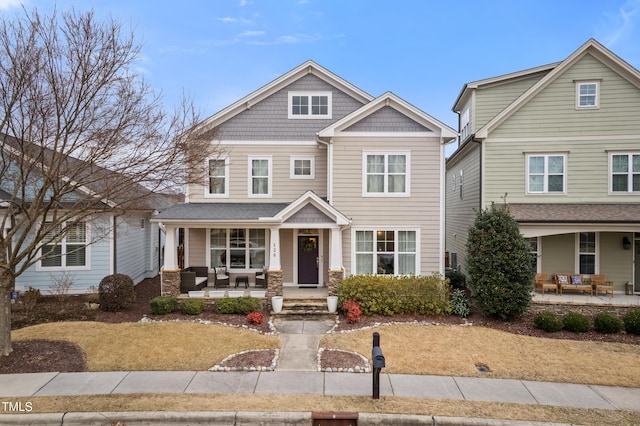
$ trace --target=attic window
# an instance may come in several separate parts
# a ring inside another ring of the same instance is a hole
[[[581,109],[594,109],[599,107],[599,81],[577,81],[576,84],[576,108]]]
[[[288,92],[288,119],[332,119],[332,92],[296,92]]]

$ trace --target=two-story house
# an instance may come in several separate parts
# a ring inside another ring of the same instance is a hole
[[[167,237],[163,275],[163,293],[177,294],[179,278],[177,246],[184,246],[184,266],[207,266],[211,276],[217,268],[225,268],[230,277],[246,276],[253,282],[253,273],[268,268],[268,295],[282,294],[282,286],[327,286],[333,295],[345,274],[429,274],[443,271],[444,225],[444,145],[457,137],[454,130],[390,92],[375,98],[312,61],[307,61],[200,123],[201,135],[210,134],[213,155],[202,165],[207,175],[201,185],[192,185],[187,188],[186,202],[162,212],[157,219],[166,227]]]
[[[640,291],[640,72],[591,38],[563,61],[501,76],[465,84],[452,109],[459,114],[460,145],[447,161],[447,190],[446,248],[455,267],[464,268],[467,231],[475,219],[475,210],[485,208],[493,202],[501,205],[505,196],[512,216],[517,220],[522,234],[530,240],[537,272],[556,273],[605,274],[615,285],[616,291],[623,291],[627,282],[634,282],[636,292]]]

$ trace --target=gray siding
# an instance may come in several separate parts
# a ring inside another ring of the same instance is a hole
[[[303,77],[234,117],[221,125],[217,137],[222,140],[255,140],[260,141],[303,140],[314,140],[317,132],[362,106],[360,102],[315,76],[310,74]],[[332,111],[332,119],[328,120],[316,119],[288,119],[288,91],[331,91],[333,104]]]
[[[117,238],[117,272],[128,275],[137,283],[144,279],[155,275],[154,271],[157,264],[151,265],[151,249],[152,228],[147,218],[141,215],[133,215],[118,218]]]
[[[542,238],[540,250],[542,250],[540,260],[540,267],[542,272],[547,272],[551,275],[557,273],[573,273],[575,269],[575,234],[564,234],[548,236]]]
[[[470,150],[458,159],[447,164],[445,191],[446,212],[445,223],[446,234],[445,251],[452,253],[457,253],[458,270],[464,270],[466,265],[466,246],[468,230],[474,223],[480,200],[480,154],[481,150],[479,145],[473,143]],[[463,175],[462,197],[460,191],[460,171]]]
[[[621,243],[624,236],[633,242],[633,234],[616,232],[609,233],[601,232],[599,235],[599,262],[600,267],[599,272],[605,275],[608,281],[613,281],[614,285],[615,291],[623,292],[627,281],[633,281],[633,256],[634,250],[624,250]]]
[[[414,121],[391,107],[386,106],[366,117],[343,131],[348,132],[422,132],[431,130]]]
[[[420,229],[421,235],[420,247],[421,257],[420,274],[426,275],[439,271],[440,251],[440,163],[441,159],[440,144],[437,138],[411,138],[407,137],[387,138],[350,138],[346,136],[335,140],[334,157],[334,173],[337,178],[334,184],[333,205],[344,214],[352,219],[352,227],[394,227],[405,226]],[[410,151],[411,197],[362,197],[363,181],[363,151]],[[343,232],[343,253],[345,260],[346,273],[351,274],[351,248],[349,232]]]

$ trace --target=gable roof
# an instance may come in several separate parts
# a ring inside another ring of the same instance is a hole
[[[198,131],[204,133],[214,128],[261,101],[304,76],[308,74],[312,74],[363,103],[367,103],[371,101],[373,97],[310,59],[295,68],[225,108],[201,122],[198,126]]]
[[[590,39],[563,61],[556,66],[544,77],[521,95],[474,134],[477,139],[484,139],[494,130],[521,108],[525,104],[548,86],[567,70],[586,55],[590,54],[599,60],[640,89],[640,72],[594,39]]]
[[[433,136],[441,136],[443,144],[457,138],[457,132],[450,127],[402,99],[391,92],[387,92],[377,98],[320,131],[317,135],[321,138],[331,138],[343,132],[355,124],[378,111],[386,107],[390,107],[424,127],[424,132],[411,132],[412,135],[419,134],[425,134]],[[388,132],[395,136],[398,132]],[[380,132],[383,134],[387,132]]]

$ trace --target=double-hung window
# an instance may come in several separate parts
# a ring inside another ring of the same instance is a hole
[[[410,196],[410,156],[408,152],[392,152],[388,153],[380,152],[363,152],[363,196]]]
[[[582,81],[580,82],[576,82],[576,109],[593,109],[599,107],[599,81]]]
[[[57,225],[44,239],[49,242],[41,247],[41,253],[40,268],[54,270],[71,269],[85,269],[89,267],[88,258],[88,239],[87,226],[86,222],[78,222],[74,223],[66,223],[62,225]],[[45,226],[51,226],[51,222],[46,222]],[[62,238],[55,238],[62,233]]]
[[[271,197],[272,185],[272,160],[270,156],[268,157],[249,157],[249,186],[248,191],[250,197]]]
[[[566,184],[565,163],[566,156],[563,154],[530,154],[527,158],[527,175],[528,193],[564,193]]]
[[[413,230],[391,230],[387,229],[378,230],[355,230],[355,266],[354,270],[356,274],[401,275],[416,274],[418,258],[417,247],[417,232]]]
[[[579,262],[579,274],[596,274],[596,259],[597,249],[596,238],[597,234],[594,232],[581,232],[579,235],[579,244],[578,248]]]
[[[640,193],[640,152],[635,153],[615,153],[610,155],[611,187],[612,193]]]
[[[288,119],[332,119],[332,94],[330,91],[304,92],[293,91],[288,93],[289,101],[289,108]]]
[[[256,229],[234,228],[232,229],[210,229],[210,265],[212,268],[219,267],[226,267],[232,270],[261,269],[265,265],[266,251],[266,233],[265,229]]]
[[[207,160],[208,178],[207,192],[204,195],[208,197],[228,197],[229,193],[228,162],[228,158],[222,159],[216,158]]]

